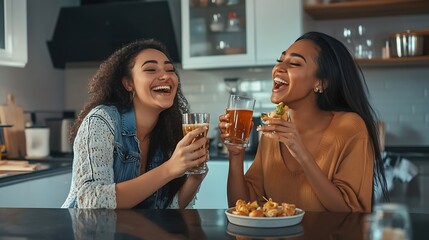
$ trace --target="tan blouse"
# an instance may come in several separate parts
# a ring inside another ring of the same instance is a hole
[[[374,153],[367,129],[363,120],[359,115],[349,112],[335,112],[329,127],[325,131],[320,143],[318,150],[313,157],[322,171],[342,193],[344,200],[353,212],[370,212],[373,186]],[[256,199],[261,202],[265,202],[262,197],[271,198],[277,202],[295,203],[298,207],[308,211],[327,211],[317,197],[309,184],[305,175],[302,170],[292,172],[284,163],[281,156],[280,145],[278,141],[262,136],[254,161],[245,175],[246,182],[250,191],[250,199]]]

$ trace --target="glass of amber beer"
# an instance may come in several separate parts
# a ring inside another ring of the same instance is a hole
[[[247,147],[248,145],[248,140],[252,125],[252,119],[255,102],[255,99],[243,96],[235,95],[231,95],[229,99],[228,105],[226,111],[228,115],[231,126],[228,128],[226,133],[230,135],[224,139],[224,144],[237,145]]]
[[[206,137],[207,137],[209,126],[210,114],[208,113],[185,113],[183,114],[182,115],[182,126],[183,134],[184,136],[190,132],[198,128],[205,127],[206,127],[206,131],[198,136],[193,140],[191,144],[201,138]],[[207,172],[208,168],[207,169],[207,165],[204,161],[204,163],[191,169],[184,173],[187,174],[202,174]]]

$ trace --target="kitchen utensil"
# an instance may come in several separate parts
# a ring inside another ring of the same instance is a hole
[[[423,51],[424,35],[418,32],[414,32],[407,30],[409,31],[403,32],[395,33],[390,36],[389,39],[390,57],[407,57],[418,56],[423,55]]]
[[[6,150],[8,154],[8,158],[15,158],[24,157],[26,154],[25,135],[24,131],[25,127],[25,121],[23,109],[15,103],[14,96],[11,94],[7,94],[7,101],[5,105],[0,105],[0,122],[3,124],[13,124],[13,126],[9,128],[4,128],[4,135],[6,146]]]

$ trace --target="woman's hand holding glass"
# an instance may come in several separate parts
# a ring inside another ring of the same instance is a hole
[[[228,114],[224,114],[219,116],[219,122],[218,126],[220,133],[220,137],[223,143],[225,140],[229,135],[227,132],[227,130],[231,125],[231,123],[229,123],[229,116]],[[230,155],[238,155],[243,154],[244,156],[245,148],[245,147],[238,145],[225,144],[226,148],[227,148]]]
[[[198,128],[185,135],[181,141],[177,145],[175,150],[172,155],[170,159],[166,164],[168,164],[170,171],[174,176],[179,177],[184,175],[186,171],[190,169],[200,165],[208,160],[208,153],[207,148],[208,140],[207,135],[195,141],[195,139],[205,133],[208,130],[204,128]]]

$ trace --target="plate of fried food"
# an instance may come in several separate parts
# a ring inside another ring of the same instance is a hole
[[[273,202],[271,198],[265,202],[262,207],[258,205],[257,201],[249,202],[240,199],[236,201],[236,206],[228,209],[225,212],[229,222],[241,226],[260,228],[276,228],[296,225],[302,221],[305,211],[295,206],[295,204]]]

